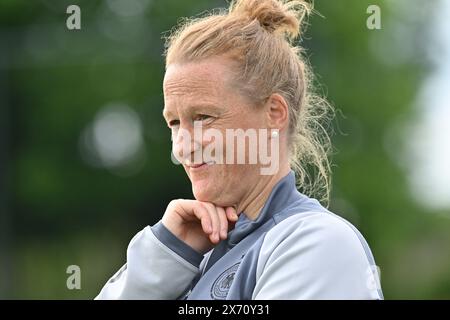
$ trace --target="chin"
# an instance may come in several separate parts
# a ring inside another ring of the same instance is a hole
[[[195,189],[193,187],[193,193],[196,200],[204,202],[208,202],[212,203],[217,206],[222,207],[234,206],[235,202],[230,199],[227,199],[227,194],[220,190],[215,190],[205,189],[201,190]]]
[[[196,184],[192,186],[192,191],[194,196],[196,200],[206,202],[210,202],[216,205],[220,205],[221,199],[223,195],[222,196],[222,191],[218,189],[216,185],[211,186],[207,184],[203,183],[196,183]]]
[[[194,187],[193,189],[193,194],[196,200],[204,202],[210,202],[215,203],[214,201],[216,198],[210,191],[206,190],[196,190]]]

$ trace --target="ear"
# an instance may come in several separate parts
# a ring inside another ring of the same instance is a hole
[[[265,107],[267,117],[268,125],[269,129],[278,129],[281,131],[288,126],[289,116],[289,110],[288,105],[286,101],[280,94],[274,93],[267,100]]]

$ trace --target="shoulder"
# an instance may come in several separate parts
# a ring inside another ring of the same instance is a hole
[[[289,296],[296,296],[300,292],[299,297],[320,298],[383,298],[379,285],[378,272],[371,252],[365,240],[356,228],[348,221],[332,213],[325,211],[312,211],[295,214],[280,221],[266,233],[259,253],[256,276],[259,284],[256,289],[260,297],[270,296],[270,290],[260,290],[267,283],[278,283],[278,286],[284,283]]]
[[[333,213],[326,211],[317,211],[315,210],[294,214],[284,219],[274,218],[276,223],[267,233],[264,240],[264,244],[266,248],[274,249],[280,245],[284,245],[295,244],[295,246],[301,246],[316,245],[318,248],[340,250],[338,249],[353,250],[364,255],[368,254],[369,249],[366,241],[357,228],[348,221],[341,217]],[[367,258],[371,260],[372,256]]]

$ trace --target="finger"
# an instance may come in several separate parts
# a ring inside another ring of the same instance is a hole
[[[233,207],[228,207],[224,210],[226,210],[226,215],[228,219],[229,220],[234,222],[238,220],[238,215],[237,217],[236,209]]]
[[[218,217],[218,215],[216,211],[216,207],[213,204],[205,202],[202,202],[203,206],[208,210],[212,223],[212,228],[213,230],[211,235],[210,236],[212,242],[217,244],[220,240],[220,221]]]
[[[211,218],[209,213],[202,205],[198,205],[197,204],[196,209],[199,214],[198,216],[201,222],[202,227],[203,231],[207,234],[212,234],[213,230]]]
[[[228,228],[228,218],[227,220],[225,209],[221,207],[216,207],[216,210],[219,218],[220,224],[220,235],[223,240],[227,238]]]
[[[180,204],[182,206],[182,210],[191,216],[199,220],[200,220],[202,227],[203,231],[207,234],[211,234],[213,229],[212,227],[212,223],[209,212],[199,203],[195,201],[187,201]]]

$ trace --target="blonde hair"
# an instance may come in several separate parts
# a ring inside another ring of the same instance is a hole
[[[278,93],[285,99],[289,107],[289,159],[291,168],[296,172],[297,184],[304,193],[317,198],[328,206],[331,187],[331,169],[328,157],[331,150],[331,144],[326,125],[331,118],[333,110],[329,103],[319,95],[315,93],[311,69],[303,55],[303,48],[294,45],[294,40],[299,37],[305,24],[303,19],[312,11],[312,4],[305,1],[260,0],[236,0],[231,2],[228,10],[217,10],[196,18],[184,19],[166,38],[166,67],[175,62],[179,63],[197,61],[210,57],[223,55],[232,59],[236,64],[236,87],[245,95],[258,103],[265,101],[272,93]]]

